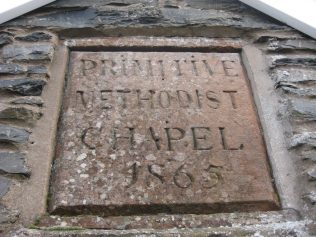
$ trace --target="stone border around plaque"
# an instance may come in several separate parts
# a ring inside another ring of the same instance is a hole
[[[58,118],[60,110],[62,106],[62,89],[64,86],[64,76],[68,77],[67,70],[69,55],[72,51],[90,52],[115,51],[134,51],[134,50],[151,52],[174,51],[178,52],[227,53],[232,53],[241,55],[241,63],[247,73],[246,77],[249,79],[255,104],[258,111],[258,116],[262,126],[264,139],[273,176],[280,202],[281,209],[297,209],[298,205],[298,198],[293,188],[295,172],[291,163],[290,155],[284,143],[282,124],[275,119],[278,98],[276,94],[273,90],[273,84],[267,74],[266,65],[264,58],[259,50],[253,46],[247,46],[247,42],[239,40],[195,38],[186,39],[182,38],[151,38],[147,39],[140,37],[125,37],[120,38],[84,39],[73,39],[64,41],[57,51],[53,64],[51,79],[53,81],[45,90],[43,94],[48,100],[46,115],[47,120],[43,119],[41,124],[38,128],[38,132],[34,132],[33,137],[40,137],[44,135],[50,137],[40,146],[34,147],[33,152],[41,156],[41,164],[33,168],[33,177],[37,177],[41,182],[32,179],[23,191],[25,195],[20,194],[21,198],[16,200],[24,205],[19,205],[22,211],[21,215],[23,222],[29,224],[36,218],[47,214],[47,203],[52,204],[52,196],[48,196],[50,172],[54,155]],[[159,171],[159,167],[152,167],[147,172],[152,172],[157,179],[161,181]],[[198,139],[195,145],[204,147],[204,135],[199,134]],[[33,199],[31,194],[28,199],[22,198],[32,193],[36,194],[41,193],[41,200],[37,199]],[[262,207],[262,211],[269,210],[278,208],[273,196],[274,205],[266,209]],[[91,212],[88,208],[83,212],[80,208],[78,214],[86,214]],[[75,158],[84,160],[87,157],[79,155]],[[187,174],[186,171],[179,170],[181,174]],[[57,214],[63,214],[63,208],[61,212],[56,211]],[[179,130],[177,135],[181,136],[182,132]],[[257,210],[254,208],[250,208],[248,211]],[[182,213],[190,213],[189,207],[188,211]],[[70,214],[70,212],[66,210],[66,214]],[[101,208],[98,204],[96,208]],[[12,202],[12,206],[16,205]],[[198,214],[199,211],[193,213]],[[230,66],[227,66],[228,71]],[[126,212],[127,215],[131,213]]]

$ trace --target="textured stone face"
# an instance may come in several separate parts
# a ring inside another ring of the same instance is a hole
[[[67,87],[58,140],[52,187],[51,212],[59,214],[95,213],[105,215],[121,215],[164,212],[171,213],[209,213],[225,211],[271,210],[278,206],[268,170],[266,153],[248,86],[238,54],[234,53],[148,52],[71,52],[70,75]]]

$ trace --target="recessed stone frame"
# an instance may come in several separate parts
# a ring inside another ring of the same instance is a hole
[[[273,84],[267,73],[265,60],[260,50],[253,46],[248,46],[246,41],[227,39],[185,38],[157,38],[125,37],[121,38],[108,38],[78,39],[66,40],[57,48],[51,70],[51,83],[47,86],[43,92],[43,97],[48,104],[43,112],[44,116],[32,134],[33,139],[37,140],[37,147],[32,150],[29,155],[30,159],[36,159],[37,166],[32,168],[32,177],[27,185],[23,188],[23,193],[17,189],[13,191],[15,199],[8,199],[9,207],[18,207],[21,211],[22,222],[29,225],[34,219],[47,214],[47,204],[51,166],[53,161],[56,135],[59,114],[62,105],[63,91],[69,56],[69,51],[102,51],[115,49],[121,51],[132,50],[134,49],[152,51],[176,51],[183,52],[187,51],[204,52],[230,52],[241,53],[242,58],[242,62],[247,72],[264,135],[267,150],[275,183],[279,196],[282,209],[294,209],[298,210],[298,197],[294,191],[295,179],[295,173],[294,166],[291,162],[290,155],[286,148],[282,127],[282,123],[276,119],[278,98],[274,90]],[[48,227],[58,225],[58,221],[54,222],[54,218],[47,216],[39,221],[39,226]],[[190,215],[185,215],[181,218],[191,218]],[[93,228],[93,226],[80,226],[84,228]],[[253,217],[261,214],[248,214]],[[67,222],[67,216],[61,219]],[[109,228],[104,225],[97,228]],[[50,139],[40,139],[44,136]],[[144,224],[143,228],[149,227]],[[226,214],[228,219],[230,214]],[[113,229],[117,228],[114,224]],[[68,223],[70,227],[73,224]],[[281,210],[280,215],[283,215]]]

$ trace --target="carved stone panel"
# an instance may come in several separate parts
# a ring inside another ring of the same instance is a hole
[[[55,165],[51,190],[50,209],[53,214],[77,214],[124,215],[158,213],[207,213],[237,211],[272,210],[277,208],[278,204],[271,180],[264,144],[247,80],[238,53],[156,52],[116,52],[72,52],[69,69],[70,74],[65,92],[64,105],[60,121]]]

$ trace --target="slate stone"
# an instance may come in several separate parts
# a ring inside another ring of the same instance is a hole
[[[8,45],[3,47],[2,57],[7,60],[18,62],[22,62],[47,61],[51,61],[53,57],[54,52],[54,48],[53,45],[49,44],[33,44],[29,45]]]
[[[47,76],[48,72],[48,68],[46,66],[42,65],[36,65],[34,66],[29,66],[27,69],[27,73],[38,74],[46,74]]]
[[[307,172],[308,177],[310,181],[316,181],[316,167],[312,167],[314,168],[309,169]]]
[[[272,65],[273,67],[286,66],[298,66],[315,67],[316,65],[316,57],[310,56],[302,57],[304,56],[298,56],[296,57],[277,57],[273,60]]]
[[[0,155],[0,173],[9,174],[18,174],[26,176],[30,176],[30,172],[26,165],[25,161],[25,157],[23,154],[19,153],[13,153],[5,152],[1,152]]]
[[[2,198],[8,191],[11,184],[11,183],[10,179],[0,176],[0,198]]]
[[[26,72],[27,71],[26,68],[20,65],[16,64],[6,64],[0,63],[0,74],[12,74],[10,75],[22,74]]]
[[[36,96],[41,95],[43,88],[46,83],[44,80],[38,80],[29,78],[25,78],[23,79],[1,80],[0,81],[0,90],[3,90],[15,92],[22,95],[31,96]]]
[[[22,97],[14,100],[9,103],[16,104],[22,104],[35,105],[42,106],[43,104],[44,103],[42,98],[40,97],[32,96],[28,96],[30,97]]]
[[[29,34],[22,36],[18,36],[14,38],[19,41],[33,42],[44,41],[48,41],[52,39],[52,36],[50,34],[43,32],[37,31],[39,32],[33,32]]]
[[[300,68],[300,70],[298,70],[294,68],[288,68],[284,69],[276,68],[277,69],[273,70],[272,76],[273,78],[276,82],[276,88],[277,88],[283,84],[279,85],[279,83],[286,83],[302,85],[306,85],[308,86],[309,84],[314,85],[316,81],[316,71],[312,69],[306,68]]]
[[[139,28],[146,29],[147,35],[149,30],[151,30],[150,35],[159,35],[160,30],[156,31],[157,27],[162,28],[177,28],[181,34],[192,35],[188,30],[185,34],[182,28],[187,27],[194,29],[194,36],[203,36],[211,34],[210,29],[216,29],[218,33],[220,26],[223,35],[240,35],[247,31],[255,29],[270,29],[274,30],[281,29],[289,29],[285,25],[263,14],[259,14],[251,8],[232,0],[230,1],[226,0],[222,3],[207,0],[176,2],[184,7],[187,3],[187,8],[167,8],[163,6],[175,6],[177,5],[155,0],[149,1],[106,0],[76,1],[70,1],[58,1],[34,12],[27,14],[4,24],[8,26],[37,27],[44,27],[53,29],[61,36],[77,36],[85,32],[97,36],[101,36],[105,34],[113,36],[118,35],[128,35],[135,34],[135,28]],[[170,35],[175,35],[175,31],[167,30],[164,34]],[[213,9],[210,8],[217,6],[217,8]],[[196,30],[200,27],[200,31]],[[116,30],[118,28],[123,30]]]
[[[31,110],[24,107],[9,107],[2,110],[0,110],[0,118],[3,119],[12,119],[28,121],[34,121],[40,119],[42,115],[42,113]]]
[[[312,204],[314,204],[312,205],[316,204],[316,192],[313,191],[305,195],[304,196],[303,198],[308,201]]]
[[[314,40],[310,40],[298,39],[296,40],[291,39],[287,40],[270,40],[268,44],[268,50],[271,51],[278,51],[276,52],[285,51],[301,50],[308,51],[316,51],[316,43]]]
[[[16,128],[11,126],[5,125],[0,124],[0,142],[7,142],[22,143],[27,142],[29,138],[29,132],[25,131],[27,130]]]
[[[316,97],[316,89],[314,88],[305,88],[298,85],[294,83],[283,82],[280,82],[276,83],[276,88],[281,88],[284,92],[296,95],[302,97]]]
[[[6,44],[10,44],[12,42],[12,38],[9,34],[3,33],[1,34],[0,35],[0,47],[6,45]]]
[[[316,150],[309,150],[311,151],[306,151],[302,152],[302,155],[303,159],[314,161],[316,161]]]
[[[303,133],[294,135],[291,139],[289,144],[291,148],[293,148],[304,145],[312,147],[316,147],[316,132],[305,132]]]
[[[316,121],[316,106],[314,101],[306,100],[290,100],[289,103],[289,110],[292,118],[296,119],[300,119],[308,121]]]

